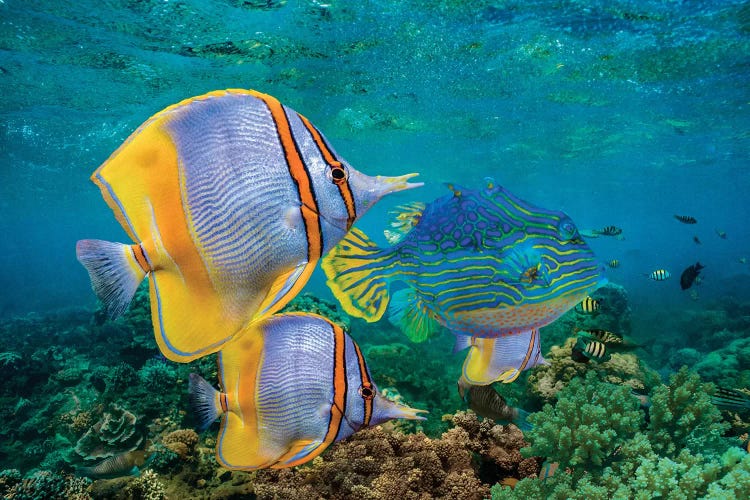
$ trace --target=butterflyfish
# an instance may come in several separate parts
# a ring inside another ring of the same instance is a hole
[[[456,351],[469,348],[462,375],[468,385],[487,385],[495,381],[512,382],[525,370],[543,362],[539,329],[553,321],[606,282],[603,269],[569,217],[561,212],[540,208],[518,198],[489,178],[484,189],[475,190],[449,185],[451,193],[426,205],[413,228],[396,245],[381,249],[356,227],[323,259],[322,266],[328,278],[327,283],[348,314],[373,322],[379,320],[389,308],[388,318],[413,341],[423,341],[447,327],[456,337]],[[397,280],[407,286],[391,295],[390,287]]]
[[[162,353],[171,361],[187,362],[214,352],[253,322],[279,310],[295,296],[308,280],[316,263],[376,201],[386,194],[422,185],[406,182],[416,173],[397,177],[371,177],[357,171],[335,152],[323,134],[307,119],[270,96],[251,90],[216,91],[172,105],[148,119],[90,177],[134,244],[111,243],[98,240],[80,240],[76,247],[78,259],[88,270],[94,290],[113,319],[125,311],[143,277],[149,276],[152,319],[156,340]]]
[[[341,328],[325,318],[307,313],[290,313],[275,315],[255,325],[258,334],[241,336],[224,346],[218,356],[220,392],[195,373],[190,376],[191,403],[201,427],[205,428],[221,415],[221,425],[217,441],[216,456],[220,465],[231,470],[246,470],[290,467],[306,463],[322,453],[331,443],[344,439],[361,429],[398,418],[423,420],[419,413],[423,412],[389,400],[380,393],[371,376],[360,348]]]

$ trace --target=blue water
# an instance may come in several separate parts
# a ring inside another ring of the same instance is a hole
[[[0,0],[0,291],[0,318],[96,304],[86,272],[75,260],[75,241],[84,238],[128,241],[89,176],[139,124],[164,107],[188,97],[223,88],[251,88],[273,95],[310,119],[353,166],[368,174],[396,175],[417,170],[425,187],[385,198],[358,224],[381,242],[389,209],[412,200],[429,201],[446,192],[445,181],[479,187],[487,175],[536,205],[566,211],[581,228],[622,227],[624,240],[602,237],[588,241],[602,262],[617,258],[621,264],[608,277],[628,290],[635,331],[645,338],[659,334],[688,308],[750,298],[750,254],[750,5],[743,1],[492,1],[488,0],[308,1],[267,2],[278,6],[260,10],[238,0],[128,0],[57,2],[38,0]],[[681,270],[699,260],[705,267],[697,301],[678,288]],[[331,298],[318,270],[305,290]],[[670,281],[654,283],[643,275],[661,267],[673,273]],[[676,221],[673,214],[693,215],[699,224],[688,226]]]

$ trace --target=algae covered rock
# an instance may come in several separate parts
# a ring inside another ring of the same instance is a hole
[[[116,405],[112,405],[101,417],[76,443],[75,450],[80,456],[88,460],[106,458],[122,452],[135,450],[139,445],[144,437],[137,432],[136,424],[137,419],[134,414]]]

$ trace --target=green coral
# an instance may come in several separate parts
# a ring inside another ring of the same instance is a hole
[[[589,372],[584,380],[578,378],[574,379],[558,394],[559,401],[554,407],[547,404],[542,411],[530,416],[528,420],[535,427],[526,435],[533,445],[521,451],[524,456],[546,456],[549,460],[573,467],[584,466],[602,466],[625,441],[633,437],[643,422],[643,413],[638,409],[639,404],[636,398],[631,395],[629,388],[600,382],[594,372]]]

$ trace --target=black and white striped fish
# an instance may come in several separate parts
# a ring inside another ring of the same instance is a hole
[[[685,224],[696,224],[697,220],[693,217],[692,216],[680,215],[675,214],[674,217],[679,221]]]

